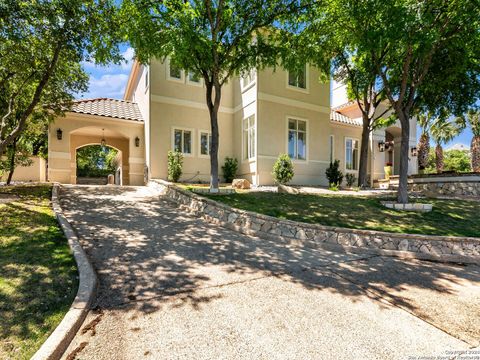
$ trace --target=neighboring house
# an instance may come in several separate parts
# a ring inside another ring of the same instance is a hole
[[[219,114],[219,162],[221,167],[226,156],[238,158],[239,164],[238,177],[246,178],[255,185],[273,184],[272,167],[279,154],[288,153],[293,161],[295,174],[292,184],[329,185],[324,172],[332,160],[339,159],[343,173],[358,173],[361,131],[361,120],[355,103],[336,104],[336,99],[346,99],[343,86],[333,88],[332,102],[339,106],[330,107],[331,92],[330,83],[319,83],[319,71],[308,64],[303,71],[292,73],[281,69],[273,70],[252,71],[243,78],[234,77],[224,86]],[[156,61],[147,66],[134,62],[125,92],[124,100],[100,99],[78,100],[64,118],[59,118],[50,127],[49,180],[70,183],[76,183],[76,149],[86,145],[103,142],[121,151],[123,165],[118,169],[122,174],[122,184],[141,185],[150,178],[167,178],[167,151],[179,150],[185,155],[181,181],[209,181],[210,168],[209,153],[211,139],[209,114],[205,102],[205,89],[201,78],[171,66],[168,60],[164,62]],[[400,126],[393,126],[371,134],[368,173],[372,181],[384,177],[385,162],[392,162],[397,173]],[[416,124],[412,120],[411,148],[416,144]],[[389,151],[380,152],[378,145],[382,142],[391,144]],[[416,158],[412,157],[410,163],[411,174],[416,168]]]

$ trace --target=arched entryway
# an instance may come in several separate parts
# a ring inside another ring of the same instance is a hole
[[[76,183],[86,185],[107,185],[109,182],[109,177],[112,176],[110,184],[122,185],[123,181],[121,177],[122,171],[122,151],[108,145],[100,143],[101,144],[86,144],[76,149]]]
[[[129,156],[129,139],[117,131],[106,128],[102,128],[94,126],[90,126],[75,130],[70,133],[70,141],[71,167],[75,169],[72,173],[71,183],[76,184],[82,182],[77,182],[77,151],[79,149],[94,145],[115,149],[120,156],[117,160],[119,162],[114,171],[112,171],[113,174],[117,173],[121,178],[117,180],[117,184],[125,185],[129,185],[129,166],[128,162]]]

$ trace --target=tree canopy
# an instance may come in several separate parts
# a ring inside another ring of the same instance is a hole
[[[121,60],[116,44],[118,40],[118,28],[115,24],[116,8],[113,0],[22,0],[0,0],[0,154],[25,130],[28,121],[35,119],[45,121],[59,114],[68,107],[74,95],[87,89],[88,77],[82,69],[81,61],[94,59],[98,64]]]

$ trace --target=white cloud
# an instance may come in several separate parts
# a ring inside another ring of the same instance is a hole
[[[134,51],[133,48],[129,47],[122,53],[122,57],[126,60],[122,62],[121,66],[123,70],[130,70],[130,69],[134,55]]]
[[[82,98],[115,98],[119,99],[123,98],[124,93],[127,80],[128,80],[128,74],[105,74],[98,77],[90,76],[89,85],[89,91],[81,95]]]

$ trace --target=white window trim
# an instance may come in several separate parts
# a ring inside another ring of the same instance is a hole
[[[335,137],[332,133],[330,136],[329,134],[329,163],[332,162],[332,163],[336,160],[335,157]],[[331,152],[331,162],[330,159],[330,150]],[[331,143],[331,147],[330,149],[330,145]]]
[[[195,133],[194,129],[190,128],[183,127],[177,126],[172,126],[171,129],[171,150],[175,152],[175,130],[191,131],[191,153],[182,153],[184,157],[194,157],[195,151]]]
[[[257,154],[258,149],[257,148],[257,135],[258,137],[257,130],[257,118],[256,114],[252,114],[242,119],[241,125],[242,141],[242,149],[241,156],[242,160],[241,163],[250,163],[255,162]],[[251,118],[249,117],[253,117],[255,121],[254,122],[255,137],[254,141],[255,145],[255,153],[253,157],[244,158],[245,148],[245,141],[244,137],[245,135],[245,131],[243,127],[244,126],[244,122],[245,120]]]
[[[285,71],[286,75],[286,87],[287,89],[295,91],[304,93],[309,94],[310,84],[310,78],[309,74],[310,72],[310,68],[308,64],[305,65],[306,71],[306,84],[305,82],[306,87],[305,89],[290,85],[289,82],[289,71],[287,70]]]
[[[239,77],[240,81],[240,88],[242,93],[250,89],[256,85],[257,79],[257,73],[256,69],[252,69],[249,71],[253,71],[254,75],[254,77],[252,81],[251,82],[244,86],[243,81],[243,77],[241,76]]]
[[[185,76],[187,85],[189,85],[199,87],[203,87],[204,83],[204,81],[202,77],[200,77],[200,81],[198,83],[196,82],[191,81],[189,78],[190,72],[186,72]]]
[[[198,157],[201,158],[210,158],[210,156],[209,154],[205,155],[201,153],[201,137],[202,133],[205,133],[211,136],[211,131],[202,129],[198,129]],[[209,151],[210,153],[210,149],[209,147]]]
[[[287,115],[286,118],[286,137],[285,154],[289,155],[288,154],[288,142],[289,124],[289,120],[297,120],[304,121],[306,124],[306,138],[307,142],[306,147],[306,158],[305,160],[299,159],[292,159],[290,160],[294,163],[302,163],[304,164],[309,162],[309,150],[310,146],[309,125],[309,121],[308,119],[292,115]]]
[[[359,170],[358,169],[356,170],[348,169],[346,168],[347,162],[347,141],[349,140],[356,141],[358,142],[357,161],[357,166],[359,167],[360,147],[360,142],[358,138],[350,137],[345,137],[344,142],[344,166],[343,166],[345,173],[350,173],[357,174]]]
[[[166,78],[169,82],[170,81],[178,83],[185,83],[185,71],[183,70],[181,70],[181,77],[180,79],[176,78],[170,76],[170,59],[167,59],[166,74]]]

